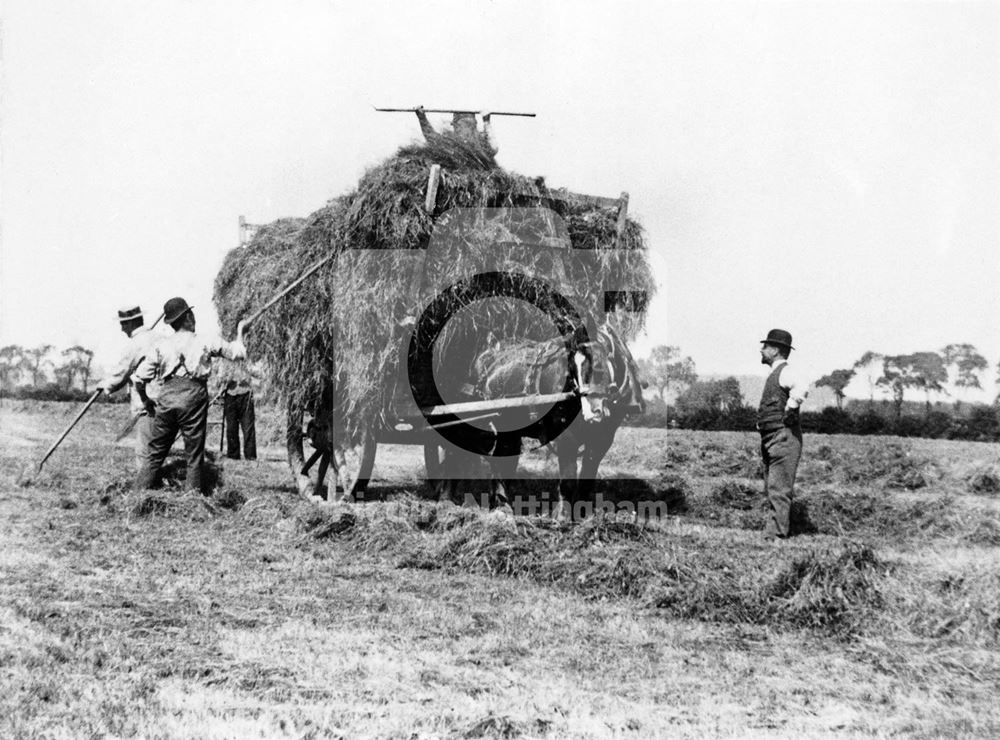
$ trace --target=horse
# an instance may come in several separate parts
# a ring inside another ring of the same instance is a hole
[[[618,429],[629,415],[644,413],[645,407],[637,366],[626,344],[610,325],[600,327],[592,344],[595,361],[592,381],[593,387],[603,389],[599,416],[590,421],[578,419],[552,441],[560,472],[560,506],[568,504],[572,518],[581,519],[593,505],[599,466],[613,443]]]
[[[577,517],[578,503],[590,501],[600,463],[613,442],[617,429],[627,415],[644,409],[636,365],[625,344],[610,326],[604,325],[591,332],[589,341],[571,341],[568,345],[561,339],[542,341],[519,340],[489,347],[474,360],[471,381],[481,399],[488,400],[571,391],[572,396],[555,404],[541,418],[538,411],[527,408],[504,409],[489,430],[465,439],[481,454],[487,455],[491,474],[491,505],[509,504],[523,437],[536,439],[543,445],[550,444],[556,453],[559,464],[559,510]]]

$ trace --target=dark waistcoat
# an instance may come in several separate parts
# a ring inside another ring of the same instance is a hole
[[[762,431],[769,431],[783,427],[783,417],[786,405],[789,398],[789,392],[779,385],[779,375],[786,362],[780,362],[774,368],[766,380],[757,414],[757,428]]]

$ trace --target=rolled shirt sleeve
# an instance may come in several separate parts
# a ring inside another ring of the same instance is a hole
[[[150,348],[151,342],[151,336],[147,330],[140,328],[128,339],[127,346],[111,373],[96,386],[108,394],[115,392],[131,381],[131,377],[138,365],[143,359]]]
[[[214,353],[230,361],[238,361],[245,360],[247,356],[247,351],[244,343],[240,340],[229,341],[218,339],[216,344]]]
[[[112,372],[99,383],[97,387],[104,392],[108,394],[113,393],[128,383],[135,366],[130,352],[129,355],[122,357],[116,365]]]
[[[142,360],[136,367],[131,377],[132,382],[149,383],[153,381],[157,376],[160,360],[159,353],[154,350],[145,356]]]
[[[786,409],[796,409],[800,407],[808,395],[809,383],[799,367],[787,364],[782,369],[779,378],[779,385],[789,393],[789,397],[786,405]]]

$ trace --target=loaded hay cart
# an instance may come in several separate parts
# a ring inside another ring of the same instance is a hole
[[[429,478],[442,476],[438,453],[442,428],[458,423],[483,423],[511,408],[546,408],[567,394],[486,400],[476,398],[467,381],[469,366],[484,344],[513,337],[536,338],[552,330],[553,296],[569,299],[580,319],[592,326],[608,320],[626,340],[641,330],[653,284],[640,225],[627,217],[628,197],[602,198],[547,188],[541,178],[528,178],[503,170],[480,141],[448,133],[400,149],[394,156],[365,173],[354,192],[334,199],[307,219],[283,219],[260,228],[247,246],[229,252],[215,282],[215,300],[223,328],[231,330],[239,318],[260,310],[283,286],[298,284],[261,316],[247,342],[252,355],[261,357],[287,402],[289,461],[301,490],[320,493],[327,466],[335,467],[338,489],[346,496],[362,495],[371,476],[378,442],[424,445]],[[307,431],[316,449],[307,461],[302,448],[304,415],[313,416]],[[542,283],[553,288],[542,295],[525,293],[525,287]],[[305,478],[318,460],[314,482]]]

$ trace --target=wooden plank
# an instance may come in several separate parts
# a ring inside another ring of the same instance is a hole
[[[430,168],[425,203],[425,209],[428,213],[433,214],[436,206],[436,201],[440,178],[441,166],[438,164],[433,164]]]
[[[577,193],[563,189],[551,190],[541,198],[569,203],[570,205],[585,206],[593,208],[619,208],[621,204],[620,199],[600,196],[589,195]]]
[[[627,221],[629,196],[628,192],[623,191],[619,199],[620,205],[617,219],[616,232],[616,247],[619,240],[621,240]]]
[[[461,418],[451,421],[438,424],[432,424],[431,427],[436,430],[437,429],[445,428],[475,421],[479,421],[490,418],[496,417],[500,415],[499,410],[470,417]]]
[[[575,396],[574,391],[548,394],[538,394],[514,398],[507,398],[447,404],[422,409],[423,413],[428,416],[480,412],[514,408],[519,408],[552,404],[571,399]]]

